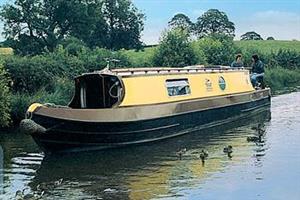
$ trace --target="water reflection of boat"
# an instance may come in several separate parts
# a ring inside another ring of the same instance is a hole
[[[49,105],[34,104],[29,107],[27,114],[28,119],[22,121],[22,127],[26,132],[30,133],[39,146],[45,151],[70,151],[91,150],[154,141],[172,137],[198,130],[205,126],[210,126],[225,122],[233,116],[242,114],[270,104],[270,88],[255,90],[252,86],[249,79],[249,71],[242,68],[228,68],[224,67],[214,68],[205,68],[191,67],[189,68],[161,68],[105,70],[98,72],[85,74],[75,79],[75,94],[68,107]]]
[[[253,113],[243,117],[234,123],[229,123],[203,130],[204,134],[200,135],[196,132],[162,142],[130,147],[122,149],[113,149],[109,151],[97,152],[89,153],[91,152],[82,153],[46,156],[43,161],[35,177],[30,185],[34,189],[38,184],[45,183],[50,183],[63,178],[63,188],[53,189],[47,193],[70,198],[95,199],[97,196],[105,199],[150,199],[161,196],[168,196],[177,195],[175,188],[182,185],[191,187],[196,186],[200,182],[212,174],[222,171],[226,167],[226,163],[229,159],[222,152],[223,147],[229,144],[233,145],[235,149],[248,153],[250,158],[253,152],[247,149],[247,145],[246,136],[252,131],[251,127],[255,126],[259,123],[264,123],[270,119],[270,112],[268,108],[258,113]],[[203,148],[209,152],[210,157],[203,168],[199,159],[198,154]],[[183,156],[183,160],[179,160],[176,156],[176,152],[183,147],[187,148],[187,153]],[[232,162],[243,162],[240,158],[233,157]]]

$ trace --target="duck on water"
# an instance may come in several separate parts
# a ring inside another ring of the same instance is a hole
[[[83,74],[75,78],[75,88],[74,95],[68,106],[62,106],[34,103],[27,109],[26,118],[21,123],[21,129],[26,133],[30,134],[43,151],[48,152],[80,151],[101,149],[161,140],[209,127],[237,120],[239,116],[268,107],[270,103],[270,88],[254,88],[251,83],[248,70],[241,68],[233,68],[221,66],[211,67],[192,66],[181,68],[146,68],[102,70]]]

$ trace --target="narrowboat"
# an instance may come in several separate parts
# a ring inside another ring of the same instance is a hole
[[[214,67],[191,66],[182,68],[146,68],[124,69],[107,69],[83,74],[75,78],[75,88],[74,95],[68,106],[61,106],[50,104],[44,104],[34,103],[28,108],[25,119],[20,122],[21,129],[26,133],[30,134],[43,151],[48,152],[82,151],[109,148],[132,144],[137,144],[165,139],[225,123],[231,120],[237,120],[240,115],[270,106],[270,88],[254,88],[251,83],[248,70],[241,68],[233,68],[222,66]]]

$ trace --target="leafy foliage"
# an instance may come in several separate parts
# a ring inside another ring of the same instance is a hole
[[[217,9],[210,9],[198,18],[196,23],[195,26],[195,31],[199,38],[202,38],[211,34],[224,34],[229,36],[234,37],[235,28],[233,22],[229,21],[228,17],[225,12],[220,11]]]
[[[140,34],[143,29],[144,14],[140,13],[136,7],[132,4],[130,0],[103,0],[103,5],[102,7],[104,20],[106,21],[108,32],[107,38],[108,38],[107,44],[104,46],[114,50],[124,48],[128,49],[133,48],[137,48],[137,49],[141,48],[142,44],[140,41]]]
[[[30,105],[37,102],[42,103],[52,103],[62,105],[67,105],[68,103],[71,99],[73,94],[74,88],[73,83],[71,80],[63,78],[55,77],[54,78],[54,84],[52,90],[54,91],[48,91],[44,88],[42,88],[34,93],[34,94],[19,92],[12,94],[11,99],[11,117],[15,123],[17,123],[24,118],[26,110],[28,109],[29,105]]]
[[[249,32],[244,33],[246,34],[241,35],[241,40],[263,40],[263,38],[257,33],[253,31]]]
[[[197,52],[202,51],[206,59],[205,60],[208,64],[213,65],[230,65],[230,64],[234,58],[235,53],[238,51],[237,47],[235,46],[231,37],[225,35],[219,34],[214,34],[209,37],[206,37],[201,39],[196,42],[195,43],[194,47],[199,51]]]
[[[67,45],[65,50],[61,45],[52,53],[30,57],[28,56],[23,57],[19,56],[12,56],[5,58],[4,66],[9,72],[14,83],[12,88],[13,92],[23,92],[32,94],[43,88],[47,91],[51,91],[55,84],[55,77],[62,77],[71,79],[83,73],[83,72],[99,70],[105,67],[107,63],[106,64],[105,58],[112,58],[119,59],[120,61],[119,65],[124,66],[129,66],[128,57],[120,51],[114,52],[104,49],[97,48],[93,50],[83,47],[76,51],[70,53],[70,44]]]
[[[44,87],[47,90],[51,90],[52,87],[53,89],[54,81],[53,77],[58,76],[72,78],[77,75],[85,71],[84,68],[84,62],[75,57],[64,55],[59,52],[57,53],[53,53],[46,56],[23,57],[15,56],[9,57],[5,59],[4,65],[11,75],[12,80],[14,84],[12,88],[14,92],[25,92],[30,94],[34,93]]]
[[[77,38],[75,37],[69,37],[61,41],[59,45],[63,45],[62,46],[66,51],[69,55],[78,56],[80,52],[84,51],[87,48],[85,43]]]
[[[293,70],[286,69],[282,67],[276,66],[271,68],[266,68],[265,77],[266,84],[272,89],[272,92],[283,90],[290,87],[299,87],[300,83],[300,71],[299,69]]]
[[[84,12],[76,12],[81,10],[79,1],[71,0],[72,1],[50,0],[41,1],[39,0],[16,0],[13,5],[8,4],[4,6],[1,11],[1,16],[5,23],[5,34],[8,39],[13,41],[14,46],[13,47],[18,53],[25,54],[35,54],[44,50],[53,51],[59,41],[63,39],[69,32],[73,24],[78,23],[77,19],[84,19],[83,16],[79,16]]]
[[[284,50],[280,49],[277,53],[272,53],[271,56],[273,60],[271,61],[275,62],[275,65],[280,66],[287,69],[293,69],[300,68],[300,53],[296,52],[297,51],[288,50]]]
[[[10,96],[9,83],[10,81],[6,72],[1,63],[0,66],[0,127],[8,126],[10,121],[10,115],[9,115],[11,107],[10,106]]]
[[[69,36],[75,37],[82,41],[90,47],[106,47],[110,49],[133,48],[140,48],[141,44],[140,38],[140,34],[143,29],[143,25],[144,15],[128,0],[104,0],[100,1],[86,0],[82,1],[74,0],[65,1],[61,0],[15,0],[14,5],[7,4],[2,7],[0,15],[4,23],[5,36],[9,45],[15,49],[16,53],[23,55],[35,55],[44,52],[53,52],[61,41]]]
[[[169,27],[172,29],[181,28],[179,29],[185,30],[189,33],[191,33],[193,29],[194,25],[192,21],[191,21],[189,17],[184,14],[180,13],[179,13],[175,15],[174,16],[168,23]]]
[[[197,58],[188,39],[189,35],[186,30],[179,29],[175,29],[165,33],[163,36],[159,46],[156,51],[154,55],[153,61],[156,66],[168,66],[175,67],[191,65],[195,64],[197,62]]]

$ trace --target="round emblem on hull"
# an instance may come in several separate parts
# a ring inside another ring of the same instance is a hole
[[[221,75],[219,78],[219,86],[221,90],[225,90],[226,86],[226,84],[225,80]]]

